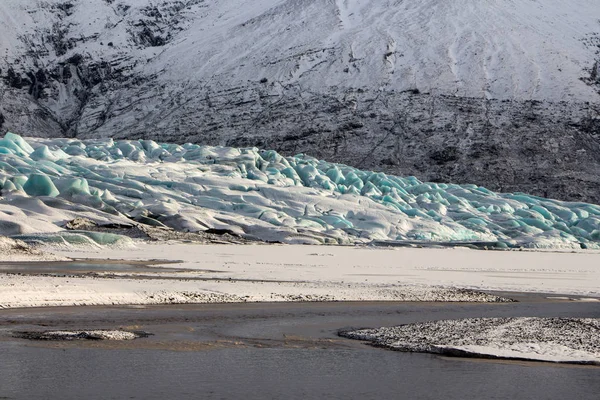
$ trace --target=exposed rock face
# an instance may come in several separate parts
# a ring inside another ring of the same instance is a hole
[[[368,0],[267,0],[257,1],[149,0],[3,0],[0,9],[0,130],[35,136],[142,138],[168,141],[272,148],[285,154],[304,153],[357,166],[428,180],[483,184],[493,190],[518,191],[562,199],[600,203],[600,39],[596,0],[577,0],[577,7],[559,0],[549,0],[543,5],[509,1],[491,6],[488,1],[450,2],[439,0],[393,2]]]

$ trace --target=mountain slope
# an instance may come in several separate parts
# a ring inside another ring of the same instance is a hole
[[[427,0],[384,1],[364,0],[243,0],[206,2],[202,0],[3,0],[0,4],[0,114],[1,130],[14,130],[26,135],[137,138],[274,148],[286,154],[301,152],[353,165],[439,181],[473,182],[504,191],[520,190],[558,198],[600,202],[600,97],[598,4],[595,0],[558,1],[474,0],[457,1]]]

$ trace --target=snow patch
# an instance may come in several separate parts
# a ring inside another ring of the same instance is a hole
[[[584,318],[476,318],[470,319],[437,321],[404,325],[390,328],[368,329],[346,332],[341,335],[349,338],[369,341],[376,345],[400,351],[424,352],[454,356],[530,360],[556,362],[600,365],[600,319]]]
[[[17,337],[33,340],[62,341],[85,340],[98,340],[121,341],[127,341],[136,339],[142,337],[149,335],[143,332],[131,332],[119,330],[80,330],[78,331],[55,331],[33,332],[18,332],[14,334]]]

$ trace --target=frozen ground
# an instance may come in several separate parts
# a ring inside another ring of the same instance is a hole
[[[548,361],[553,362],[576,363],[600,365],[600,319],[552,318],[476,318],[474,319],[448,320],[404,325],[390,328],[368,329],[341,333],[345,336],[355,339],[371,341],[373,344],[401,351],[424,352],[456,356]]]
[[[60,255],[78,258],[106,258],[138,260],[147,259],[168,259],[183,260],[182,264],[168,265],[164,267],[204,270],[203,276],[236,280],[247,279],[260,279],[278,281],[336,282],[343,284],[363,284],[367,285],[408,284],[471,288],[478,290],[554,293],[594,297],[600,297],[600,252],[575,253],[478,251],[466,249],[390,249],[337,246],[302,246],[294,245],[254,246],[218,245],[200,246],[185,244],[156,244],[148,243],[131,250],[117,250],[108,252],[99,250],[76,251],[60,251]]]
[[[140,244],[136,249],[112,250],[60,251],[63,256],[106,259],[107,257],[135,261],[145,259],[182,260],[181,264],[166,264],[173,272],[163,269],[153,273],[145,271],[141,273],[111,271],[90,275],[70,274],[61,267],[62,276],[34,273],[0,274],[0,285],[4,288],[0,295],[0,308],[43,306],[110,304],[144,304],[307,301],[463,301],[490,302],[505,301],[501,297],[450,287],[438,287],[404,278],[404,272],[388,264],[393,258],[378,257],[377,262],[373,262],[374,251],[349,247],[289,246],[241,246],[174,244]],[[383,256],[398,253],[388,250],[375,250]]]
[[[271,301],[357,301],[361,300],[434,301],[471,301],[486,302],[503,300],[497,297],[455,288],[487,290],[552,293],[558,298],[597,301],[600,296],[600,253],[495,252],[460,249],[392,249],[326,246],[272,245],[207,245],[146,243],[131,249],[114,250],[98,249],[60,251],[59,255],[78,258],[143,260],[148,259],[182,260],[182,264],[165,264],[164,268],[173,268],[172,274],[158,269],[156,273],[121,273],[114,271],[89,275],[48,276],[36,272],[31,275],[25,273],[0,275],[0,306],[5,307],[98,304],[148,304]]]

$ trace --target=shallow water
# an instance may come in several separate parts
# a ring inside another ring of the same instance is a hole
[[[102,399],[117,398],[150,399],[200,398],[291,399],[319,398],[340,399],[396,398],[461,399],[597,399],[600,388],[599,370],[595,369],[557,367],[538,364],[526,365],[460,361],[419,354],[400,353],[371,348],[355,349],[226,349],[198,352],[179,352],[138,350],[67,349],[63,350],[31,348],[2,343],[0,349],[4,361],[1,366],[2,398],[32,399],[37,398],[86,398]]]
[[[418,399],[527,399],[596,399],[600,390],[600,368],[533,363],[495,362],[445,358],[432,355],[394,352],[336,337],[336,329],[351,326],[380,326],[427,320],[479,316],[547,316],[600,317],[600,308],[597,304],[568,302],[534,301],[502,305],[472,304],[349,303],[212,305],[197,305],[137,308],[94,307],[26,310],[7,310],[0,313],[0,358],[0,398],[21,399],[49,398],[136,399],[196,398],[221,399],[293,399],[316,398],[339,399],[401,398]],[[121,327],[132,326],[155,334],[151,337],[130,342],[112,342],[45,343],[11,338],[6,334],[12,330],[31,329]]]
[[[123,273],[141,273],[164,272],[176,272],[187,271],[182,269],[168,268],[164,268],[132,263],[122,263],[116,262],[112,263],[92,262],[83,262],[85,261],[75,262],[70,261],[66,262],[32,262],[10,263],[0,263],[0,273],[27,274],[61,275],[66,274],[74,275],[96,273],[112,273],[116,272]]]

